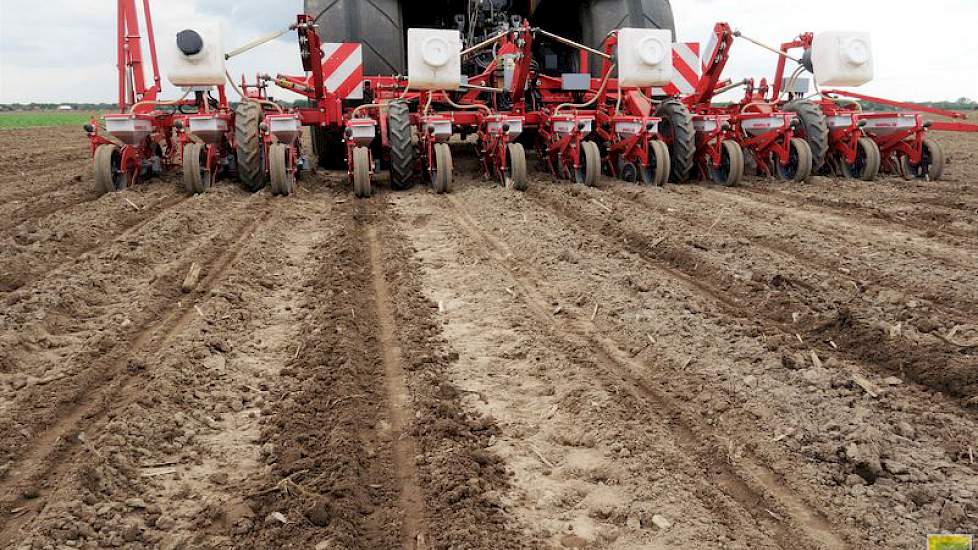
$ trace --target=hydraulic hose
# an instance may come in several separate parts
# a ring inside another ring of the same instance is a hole
[[[160,106],[173,105],[177,105],[183,101],[191,92],[191,90],[187,90],[179,99],[175,100],[167,100],[141,101],[136,103],[130,107],[129,112],[130,114],[134,113],[137,108],[144,105],[155,105]]]
[[[443,91],[442,92],[445,96],[446,102],[451,106],[457,109],[483,109],[490,115],[492,115],[492,110],[487,106],[483,104],[459,104],[453,101],[449,95]]]
[[[592,99],[585,103],[579,104],[567,103],[559,105],[555,109],[554,114],[559,113],[562,109],[567,108],[584,109],[592,106],[603,94],[607,87],[612,73],[613,73],[617,65],[612,65],[605,77],[599,89]]]
[[[796,83],[798,79],[805,70],[803,66],[799,66],[791,75],[788,80],[786,85],[782,91],[782,93],[792,93],[788,90],[793,90]]]

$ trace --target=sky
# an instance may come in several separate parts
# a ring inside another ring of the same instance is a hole
[[[940,100],[966,97],[978,100],[978,34],[974,27],[978,17],[978,0],[928,0],[922,5],[915,0],[820,0],[817,9],[778,0],[672,0],[679,41],[706,43],[715,22],[724,20],[747,35],[766,43],[779,44],[805,31],[856,30],[872,33],[876,74],[875,80],[858,91],[899,100]],[[0,0],[0,103],[57,102],[114,102],[116,90],[115,55],[116,0]],[[286,28],[302,8],[302,0],[151,0],[164,78],[164,97],[175,95],[164,77],[171,59],[172,36],[197,20],[219,21],[226,30],[225,49],[231,49],[259,35]],[[299,74],[301,70],[294,33],[229,62],[231,75],[248,74],[250,82],[258,72]],[[745,41],[736,42],[725,76],[737,80],[750,76],[771,76],[777,57]],[[281,99],[293,99],[292,94],[278,92]]]

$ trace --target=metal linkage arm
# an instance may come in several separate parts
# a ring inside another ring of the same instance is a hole
[[[966,115],[957,112],[915,104],[908,103],[871,96],[850,91],[836,90],[825,90],[822,95],[830,96],[835,95],[853,98],[903,109],[922,112],[957,119],[967,119]]]
[[[541,34],[556,41],[575,48],[582,50],[609,60],[613,59],[613,57],[607,53],[594,49],[579,43],[544,30],[540,28],[533,28],[534,32]]]

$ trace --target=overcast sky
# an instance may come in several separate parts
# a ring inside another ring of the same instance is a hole
[[[672,0],[680,41],[706,41],[715,21],[727,21],[745,34],[769,43],[781,43],[803,31],[864,30],[873,34],[876,63],[876,80],[860,91],[896,99],[925,100],[978,98],[978,33],[974,32],[978,14],[978,0],[825,0],[792,5],[781,0]],[[115,0],[0,0],[0,103],[24,102],[115,101]],[[155,22],[165,76],[173,34],[197,20],[220,20],[228,31],[226,49],[230,49],[259,35],[286,27],[302,7],[302,0],[153,0]],[[231,61],[231,74],[266,72],[298,73],[300,69],[294,34]],[[771,76],[776,57],[744,41],[737,42],[726,76],[738,80],[747,76]]]

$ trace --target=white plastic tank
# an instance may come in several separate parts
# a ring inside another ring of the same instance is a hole
[[[870,33],[858,32],[833,31],[817,34],[813,42],[812,51],[813,72],[819,85],[838,86],[860,86],[873,80],[874,74],[874,66]]]
[[[218,24],[197,24],[192,28],[186,29],[178,33],[172,42],[175,62],[168,74],[170,82],[175,86],[183,87],[214,86],[223,85],[226,80],[225,62],[222,31]]]
[[[446,30],[413,28],[408,30],[408,68],[409,88],[419,90],[456,90],[460,87],[462,78],[461,63],[462,40],[460,32],[456,30]]]
[[[617,57],[619,81],[619,86],[628,87],[664,86],[671,82],[673,77],[673,58],[672,35],[670,30],[654,29],[622,28],[618,35],[618,53]]]

